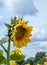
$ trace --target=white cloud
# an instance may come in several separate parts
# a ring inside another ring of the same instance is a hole
[[[0,19],[5,18],[2,16],[0,16]]]
[[[6,9],[8,10],[12,10],[12,0],[6,0],[4,1]]]
[[[0,15],[0,26],[1,26],[3,22],[1,21],[5,18],[4,17]]]
[[[7,33],[7,28],[4,26],[6,25],[0,24],[0,39],[4,37]]]
[[[0,1],[1,5],[0,6],[1,10],[4,9],[3,11],[6,13],[9,12],[14,14],[23,15],[21,16],[26,15],[35,15],[38,11],[35,6],[34,4],[34,0],[3,0],[5,1]],[[1,7],[2,7],[2,8],[1,9]]]
[[[42,41],[47,41],[47,30],[45,29],[38,29],[36,28],[33,32],[32,40],[33,42]]]
[[[44,41],[40,42],[40,47],[44,47],[47,48],[47,41]]]
[[[45,29],[40,29],[34,28],[33,33],[33,35],[31,39],[32,40],[31,43],[28,44],[28,49],[31,50],[31,49],[36,51],[36,52],[40,51],[38,52],[43,51],[47,51],[47,30]]]

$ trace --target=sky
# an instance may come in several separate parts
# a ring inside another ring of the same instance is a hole
[[[22,18],[26,21],[28,21],[28,25],[29,25],[33,26],[33,30],[31,39],[32,41],[26,46],[28,47],[23,47],[22,50],[23,52],[26,56],[26,58],[31,57],[35,57],[35,54],[38,52],[42,51],[46,51],[47,53],[47,0],[0,0],[0,39],[4,37],[7,32],[7,29],[4,25],[4,23],[10,23],[11,16],[12,17],[16,16],[19,17],[24,17]],[[0,48],[1,50],[1,46]]]

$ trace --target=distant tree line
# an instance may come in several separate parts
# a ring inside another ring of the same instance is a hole
[[[46,52],[38,52],[37,54],[36,52],[35,58],[31,57],[26,60],[24,60],[21,62],[17,62],[18,65],[25,65],[30,63],[30,65],[38,65],[36,64],[40,63],[40,65],[43,65],[46,60]]]

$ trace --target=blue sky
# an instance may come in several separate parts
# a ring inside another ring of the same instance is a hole
[[[47,0],[0,0],[0,39],[5,36],[6,32],[7,34],[7,29],[4,25],[3,23],[5,22],[8,23],[10,22],[11,17],[17,16],[18,17],[22,17],[23,15],[23,19],[29,22],[28,23],[28,24],[33,26],[33,30],[31,39],[32,41],[33,42],[29,43],[27,47],[23,47],[22,50],[23,52],[26,56],[27,57],[33,56],[34,57],[37,51],[38,52],[43,51],[47,51]],[[0,46],[0,48],[1,48],[1,47]]]

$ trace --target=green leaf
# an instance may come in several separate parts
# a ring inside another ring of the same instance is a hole
[[[23,18],[23,17],[20,18],[22,22]]]
[[[20,62],[24,60],[25,58],[25,56],[24,55],[14,54],[10,56],[10,60],[14,60],[18,62]]]
[[[11,25],[9,24],[4,23],[7,28],[11,28]]]
[[[17,19],[15,15],[14,20],[16,20]]]
[[[3,50],[0,50],[0,56],[4,55],[3,54]]]
[[[12,18],[11,19],[11,24],[14,24],[14,22]]]
[[[0,56],[0,64],[6,63],[6,58],[5,60],[4,56]]]

